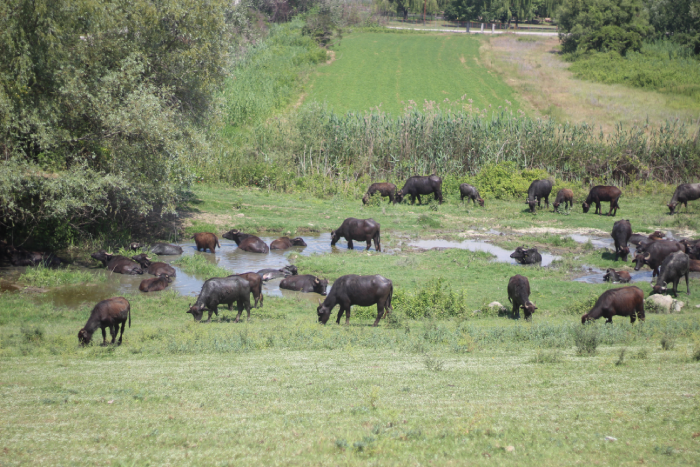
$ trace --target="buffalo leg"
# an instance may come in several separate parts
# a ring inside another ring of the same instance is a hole
[[[345,315],[346,319],[345,326],[349,325],[351,310],[351,305],[348,305],[346,309]]]
[[[461,202],[464,203],[464,196],[465,195],[461,194]]]
[[[103,327],[101,329],[103,337],[103,341],[102,346],[106,346],[107,345],[106,340],[106,329],[107,328]]]
[[[114,325],[114,324],[110,326],[110,328],[111,342],[112,346],[115,343],[116,337],[118,333],[118,325]]]
[[[385,312],[384,307],[384,306],[381,300],[377,303],[377,317],[373,325],[375,327],[377,327],[379,323]]]
[[[422,205],[422,202],[420,194],[417,194],[416,196],[418,200],[419,205]]]
[[[122,343],[123,334],[126,326],[126,320],[122,323],[121,327],[121,331],[118,342],[118,345],[121,345]],[[118,329],[118,326],[117,327]]]
[[[345,311],[343,306],[341,305],[339,308],[339,310],[336,323],[339,324],[342,317]]]
[[[686,272],[685,276],[687,291],[687,295],[690,295],[689,286],[689,272]]]
[[[513,301],[513,307],[512,314],[515,320],[520,318],[519,311],[519,306],[516,301]]]
[[[349,240],[348,241],[348,249],[352,249],[354,248],[353,245],[353,240],[351,239]]]
[[[366,240],[366,250],[369,250],[371,247],[372,242],[372,238],[371,237],[367,237]]]
[[[375,249],[377,252],[381,252],[381,247],[379,237],[379,235],[375,235],[374,240]]]
[[[547,210],[549,207],[549,205],[548,196],[545,196],[545,201]]]

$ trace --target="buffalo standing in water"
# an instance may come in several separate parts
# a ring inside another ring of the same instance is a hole
[[[381,197],[389,197],[389,203],[396,203],[396,191],[397,187],[392,183],[373,183],[368,189],[366,193],[362,198],[363,204],[367,204],[370,198],[376,193],[380,193]]]
[[[375,250],[381,252],[380,237],[380,224],[372,219],[366,219],[346,218],[338,229],[331,231],[331,246],[333,247],[341,238],[345,238],[348,243],[348,248],[353,250],[353,240],[360,241],[366,241],[367,245],[367,250],[371,247],[372,239],[374,242]]]
[[[590,320],[594,320],[602,317],[606,317],[606,323],[612,323],[612,316],[629,316],[632,324],[638,317],[640,321],[645,321],[644,302],[644,294],[641,289],[635,286],[629,286],[609,290],[603,293],[596,302],[593,308],[587,313],[582,316],[581,320],[583,325]]]
[[[617,261],[620,256],[622,257],[623,261],[627,262],[628,256],[630,252],[628,245],[629,240],[632,235],[632,229],[629,221],[624,219],[614,223],[611,235],[614,241],[616,253],[615,260]]]
[[[535,205],[540,208],[542,199],[544,198],[547,209],[549,206],[548,198],[551,192],[553,184],[551,180],[536,180],[532,182],[528,190],[528,196],[526,202],[530,208],[530,212],[535,213]]]
[[[208,248],[211,253],[215,253],[216,247],[220,247],[217,236],[215,234],[207,232],[202,232],[194,234],[193,238],[196,245],[197,251],[201,251],[205,252]]]
[[[428,176],[414,176],[409,178],[405,183],[403,188],[397,192],[396,197],[399,203],[403,201],[404,197],[411,195],[411,204],[415,204],[416,197],[418,198],[419,204],[422,204],[420,195],[425,195],[434,194],[434,198],[441,204],[443,200],[442,191],[441,189],[442,179],[435,174]]]
[[[687,212],[688,208],[688,201],[696,200],[700,198],[700,182],[695,184],[682,184],[678,186],[673,195],[671,200],[667,205],[670,211],[670,214],[674,214],[676,208],[678,204],[685,205]]]
[[[393,292],[393,282],[380,275],[361,276],[355,275],[345,275],[335,281],[330,292],[322,304],[318,305],[317,312],[319,322],[326,324],[334,307],[339,304],[339,312],[336,321],[338,325],[344,312],[346,316],[346,325],[349,325],[351,305],[367,306],[377,304],[377,317],[373,325],[375,328],[386,311],[387,316],[393,310],[391,303]]]
[[[595,214],[602,214],[601,202],[608,201],[610,202],[610,208],[608,215],[616,216],[616,212],[619,207],[618,201],[621,195],[621,190],[613,186],[595,186],[590,191],[586,199],[582,205],[583,212],[586,213],[589,211],[591,205],[595,202],[596,206]]]

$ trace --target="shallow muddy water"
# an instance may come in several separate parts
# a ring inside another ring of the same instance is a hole
[[[572,280],[591,284],[600,284],[604,283],[603,278],[605,274],[605,270],[597,268],[589,268],[592,273]],[[638,271],[630,271],[631,283],[651,283],[653,271],[649,270],[642,270]]]
[[[513,252],[502,248],[484,241],[476,240],[466,240],[458,242],[445,240],[436,239],[434,240],[419,240],[411,242],[409,245],[424,249],[443,248],[454,248],[467,250],[477,252],[488,252],[496,257],[495,261],[513,264],[520,264],[510,257]],[[548,266],[555,260],[559,259],[560,257],[546,253],[540,252],[542,259],[541,266]]]

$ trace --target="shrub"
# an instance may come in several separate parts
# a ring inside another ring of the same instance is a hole
[[[616,366],[620,366],[624,364],[624,360],[627,349],[626,348],[622,348],[620,351],[618,358],[618,359],[615,363]]]
[[[560,352],[556,351],[546,351],[539,348],[531,360],[532,363],[546,364],[559,363],[562,358]]]
[[[462,292],[458,294],[454,292],[448,282],[442,278],[438,278],[427,282],[424,286],[406,290],[402,288],[394,291],[393,304],[394,308],[401,311],[404,315],[410,319],[449,317],[461,316],[467,313],[467,307],[465,299]]]
[[[436,357],[433,357],[429,354],[425,354],[423,362],[425,366],[428,371],[438,372],[443,370],[444,365],[445,361],[440,359]]]
[[[585,324],[587,325],[577,326],[574,329],[574,342],[578,355],[594,355],[600,342],[600,338],[599,331],[594,324]]]
[[[662,349],[666,351],[671,350],[675,348],[676,340],[676,335],[671,332],[665,332],[661,339],[660,344]]]

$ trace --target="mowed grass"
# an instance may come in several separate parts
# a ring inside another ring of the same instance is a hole
[[[329,65],[321,66],[316,76],[310,82],[307,102],[314,101],[324,103],[337,112],[362,111],[377,107],[389,113],[399,114],[413,101],[422,109],[425,101],[432,101],[441,106],[470,106],[469,98],[473,108],[496,110],[507,107],[515,111],[520,107],[512,89],[498,77],[490,73],[481,61],[479,50],[481,43],[480,39],[454,34],[404,34],[382,33],[353,33],[345,37],[335,47],[335,60]]]

